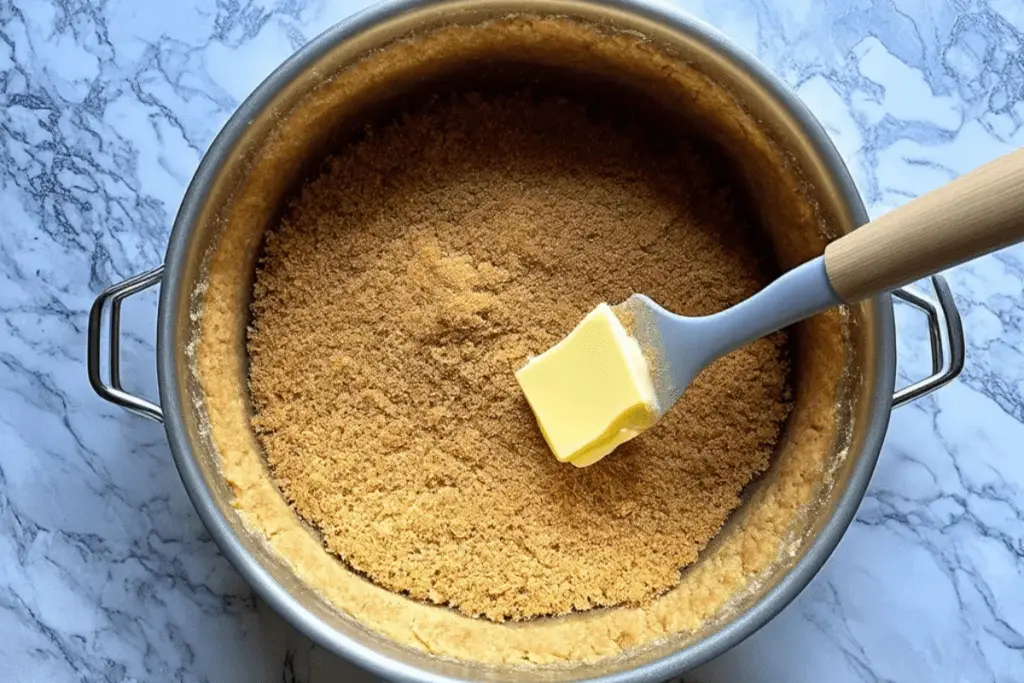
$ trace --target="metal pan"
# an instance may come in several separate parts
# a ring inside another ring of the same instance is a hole
[[[845,351],[858,359],[856,375],[849,383],[843,460],[830,477],[790,559],[779,564],[737,609],[701,629],[612,660],[559,669],[483,668],[400,646],[334,610],[254,538],[231,505],[231,491],[218,474],[217,455],[203,431],[203,405],[188,353],[203,300],[206,263],[217,242],[225,206],[238,201],[235,192],[273,131],[332,75],[405,36],[452,24],[470,24],[517,13],[574,19],[645,39],[723,87],[782,150],[834,237],[867,221],[866,212],[846,169],[825,133],[804,106],[762,66],[709,27],[676,10],[643,0],[393,0],[376,6],[328,30],[287,60],[246,100],[213,142],[189,187],[175,221],[164,265],[115,285],[98,295],[91,312],[88,335],[89,381],[100,396],[142,416],[163,422],[183,483],[206,526],[227,557],[268,603],[319,644],[388,680],[445,683],[472,680],[507,681],[662,681],[708,660],[752,634],[794,598],[822,566],[851,521],[867,487],[893,408],[937,389],[957,376],[964,363],[964,342],[960,318],[944,280],[933,278],[936,301],[919,292],[900,290],[893,294],[924,312],[928,318],[933,373],[908,387],[895,390],[896,349],[892,297],[877,297],[854,307]],[[154,285],[161,285],[157,336],[158,404],[124,390],[119,369],[120,307],[123,299]],[[237,267],[238,292],[250,289],[259,240],[252,240],[251,249]],[[108,311],[109,378],[101,376],[104,314]],[[238,346],[239,386],[244,387],[244,347]],[[303,163],[283,163],[282,173],[299,174]]]

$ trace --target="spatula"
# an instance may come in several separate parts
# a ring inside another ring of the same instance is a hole
[[[613,307],[620,318],[633,320],[631,332],[650,361],[659,414],[665,414],[702,369],[717,359],[754,340],[833,307],[858,302],[1024,239],[1024,148],[988,164],[873,221],[827,245],[824,254],[789,271],[750,298],[719,313],[703,317],[686,317],[674,314],[640,293]]]

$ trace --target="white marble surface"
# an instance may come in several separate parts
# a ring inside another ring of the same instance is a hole
[[[362,678],[286,626],[256,599],[206,535],[180,484],[160,427],[102,403],[89,389],[83,365],[87,306],[103,286],[160,263],[176,205],[206,146],[240,100],[281,60],[324,28],[358,8],[358,3],[321,0],[0,0],[0,484],[0,681],[353,681]],[[963,315],[969,344],[967,367],[957,383],[895,414],[872,487],[850,531],[819,577],[780,617],[742,645],[686,678],[708,682],[1024,681],[1024,248],[1013,248],[949,273]],[[1020,0],[705,0],[684,4],[756,54],[795,88],[826,125],[875,215],[1024,143],[1024,2]],[[146,295],[127,304],[124,364],[132,389],[153,396],[154,298]],[[923,330],[915,317],[900,311],[900,369],[905,376],[926,371]]]

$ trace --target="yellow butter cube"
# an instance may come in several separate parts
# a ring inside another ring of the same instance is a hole
[[[589,313],[566,338],[539,356],[532,358],[516,373],[516,377],[533,411],[545,439],[558,460],[583,467],[594,463],[656,422],[659,416],[654,387],[647,363],[636,340],[630,336],[607,303],[602,303]]]

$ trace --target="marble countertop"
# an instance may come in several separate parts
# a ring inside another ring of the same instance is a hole
[[[96,398],[85,379],[84,340],[88,308],[99,289],[160,263],[177,204],[207,145],[242,98],[297,47],[362,5],[324,0],[0,0],[0,461],[0,679],[10,681],[369,681],[291,629],[259,601],[210,540],[179,482],[161,426],[132,416]],[[1024,681],[1024,249],[1018,246],[954,270],[947,274],[964,317],[969,358],[959,381],[895,413],[872,485],[852,527],[822,572],[787,610],[748,641],[685,678],[702,682]],[[823,122],[852,171],[874,216],[1024,143],[1024,2],[1018,0],[707,0],[683,4],[757,55],[794,88]],[[153,360],[155,300],[151,293],[126,304],[123,366],[132,390],[155,396]],[[927,372],[925,333],[917,316],[899,307],[899,368],[904,379]]]

